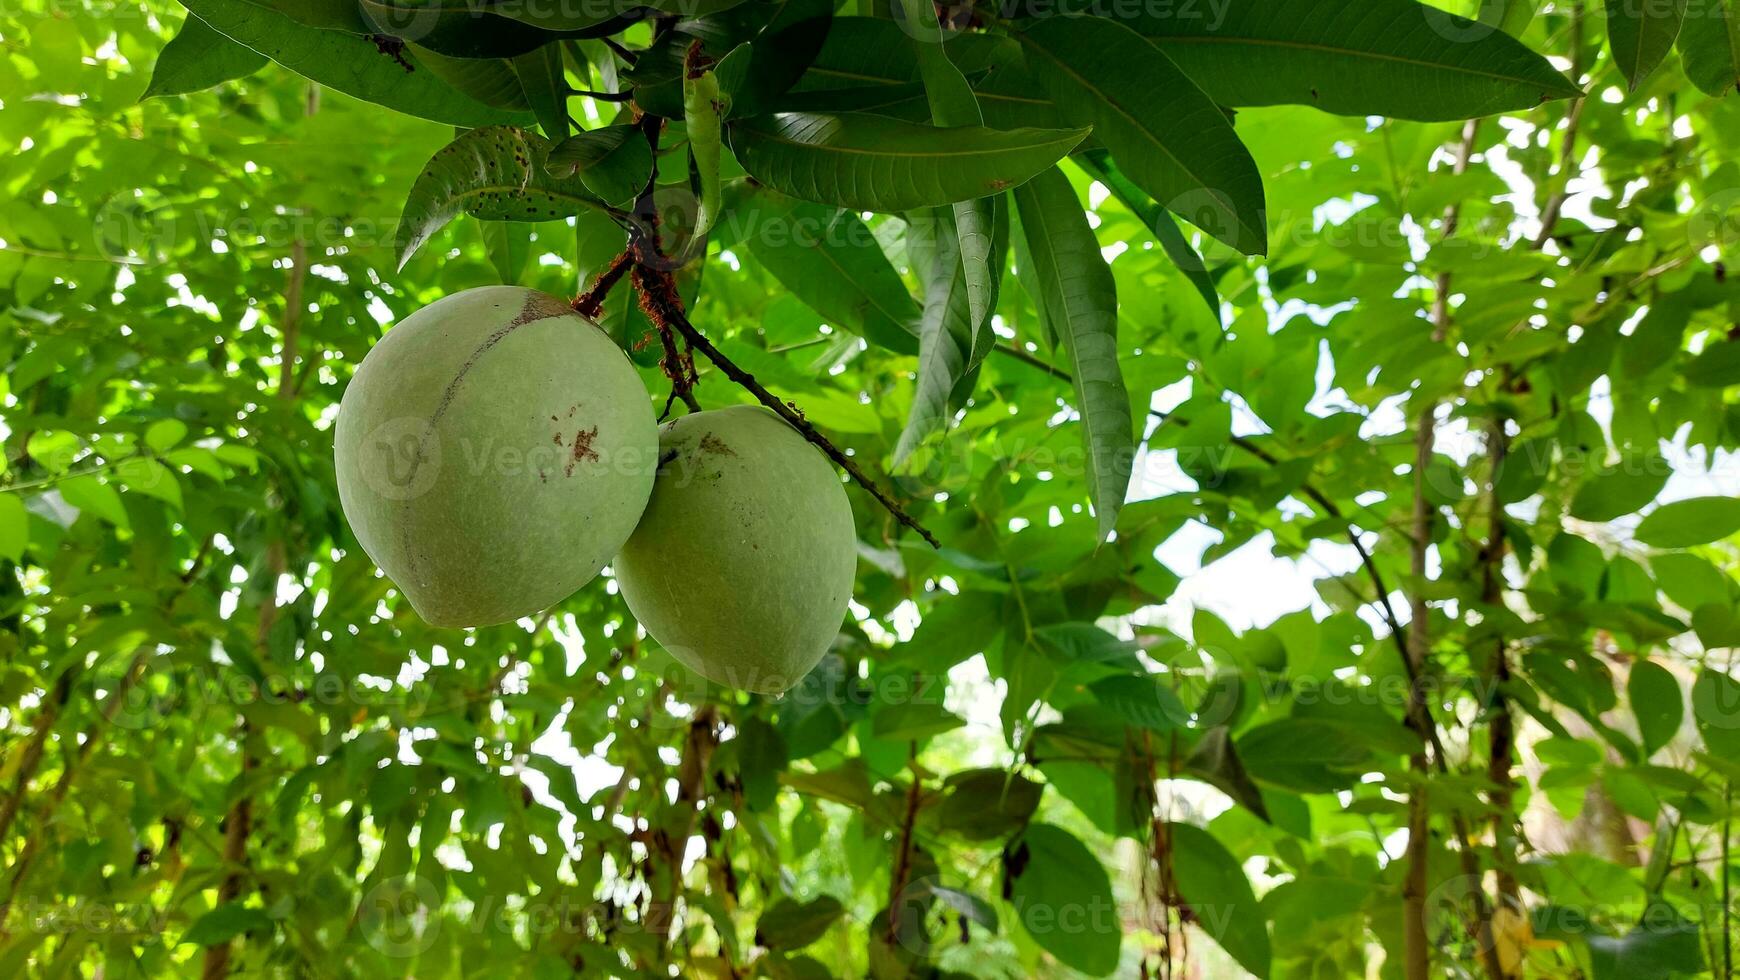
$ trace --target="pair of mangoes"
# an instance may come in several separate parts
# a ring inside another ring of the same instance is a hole
[[[600,329],[554,296],[502,285],[462,291],[415,313],[389,331],[364,359],[343,396],[334,439],[341,506],[359,542],[425,620],[436,626],[482,627],[528,616],[565,599],[611,563],[623,597],[650,635],[686,666],[720,684],[772,694],[789,689],[813,667],[837,636],[850,597],[856,567],[854,520],[832,464],[781,418],[756,405],[687,414],[659,428],[648,391],[623,351]]]

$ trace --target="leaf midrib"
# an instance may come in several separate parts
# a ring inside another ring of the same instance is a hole
[[[876,157],[919,159],[935,158],[942,159],[988,156],[1061,145],[1072,146],[1084,137],[1088,130],[1049,130],[1030,128],[1029,132],[1056,132],[1065,136],[1030,143],[1008,145],[982,149],[947,152],[885,151],[844,147],[832,143],[800,141],[764,128],[756,128],[751,130],[770,142],[821,152]],[[928,127],[944,133],[952,129],[969,129],[985,127]],[[1006,134],[1021,132],[1018,130],[986,130],[993,133]]]
[[[1157,46],[1170,44],[1211,46],[1215,45],[1230,46],[1245,45],[1317,51],[1359,59],[1390,62],[1417,67],[1463,74],[1530,86],[1543,85],[1541,80],[1489,71],[1366,50],[1319,43],[1271,39],[1248,36],[1235,37],[1196,35],[1149,35],[1142,35]],[[1570,92],[1576,92],[1574,87],[1564,86]]]
[[[1043,54],[1085,89],[1097,96],[1108,106],[1146,136],[1157,149],[1199,186],[1206,188],[1212,186],[1191,167],[1187,165],[1153,132],[1124,106],[1120,101],[1098,86],[1089,82],[1087,78],[1050,51],[1032,40],[1024,31],[1020,36],[1023,43]],[[1263,237],[1260,230],[1245,222],[1235,207],[1228,206],[1218,208],[1228,215],[1238,227],[1249,233],[1257,233],[1259,238]],[[1220,204],[1210,195],[1211,206]]]

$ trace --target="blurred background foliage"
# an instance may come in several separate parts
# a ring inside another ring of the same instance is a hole
[[[0,971],[7,975],[584,976],[1404,976],[1404,908],[1422,909],[1437,975],[1731,978],[1731,783],[1740,776],[1739,561],[1739,289],[1726,272],[1740,213],[1740,103],[1708,52],[1676,54],[1631,90],[1596,5],[1554,3],[1507,25],[1590,93],[1467,125],[1328,115],[1297,106],[1240,109],[1235,121],[1267,188],[1269,257],[1252,260],[1187,228],[1207,275],[1186,275],[1167,256],[1147,200],[1114,193],[1091,149],[1063,165],[1116,278],[1118,346],[1142,446],[1113,540],[1098,544],[1066,362],[1022,288],[1001,290],[998,342],[949,433],[894,471],[918,363],[832,326],[776,275],[780,247],[717,232],[691,316],[722,349],[888,482],[944,545],[932,551],[855,488],[861,559],[853,614],[824,663],[782,700],[709,688],[645,639],[605,578],[534,621],[466,633],[425,627],[357,547],[338,509],[331,464],[333,413],[352,369],[393,320],[452,291],[506,279],[571,296],[623,246],[620,230],[589,217],[510,228],[462,218],[397,271],[393,236],[408,188],[454,129],[362,103],[259,60],[218,88],[141,100],[183,10],[167,4],[10,0],[0,10],[0,435]],[[918,296],[900,218],[876,215],[868,226]],[[696,395],[707,408],[750,399],[704,363]],[[608,320],[628,346],[643,340],[622,291]],[[649,388],[663,401],[656,342],[635,350]],[[571,65],[577,87],[608,90],[616,79]],[[576,98],[590,128],[619,107]]]

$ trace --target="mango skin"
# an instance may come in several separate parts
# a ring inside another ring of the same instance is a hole
[[[555,297],[521,287],[499,286],[462,290],[418,311],[390,330],[360,364],[342,399],[335,434],[337,481],[343,510],[362,547],[429,624],[446,627],[478,627],[512,621],[555,605],[593,578],[629,537],[650,496],[657,465],[657,427],[650,396],[627,357],[607,335]]]
[[[613,565],[621,594],[646,631],[684,665],[718,684],[765,694],[783,693],[803,678],[825,654],[840,631],[856,575],[856,530],[842,483],[826,458],[783,420],[760,406],[737,406],[680,417],[661,430],[659,475],[642,521]]]

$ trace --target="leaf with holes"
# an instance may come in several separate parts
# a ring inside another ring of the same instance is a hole
[[[564,217],[605,205],[578,176],[557,178],[548,171],[551,142],[529,131],[513,127],[490,127],[466,132],[435,154],[413,185],[402,212],[396,238],[397,266],[402,269],[412,254],[437,231],[462,212],[481,218],[518,221],[545,221]]]
[[[529,115],[499,109],[462,94],[429,70],[419,70],[415,60],[403,50],[393,51],[394,42],[376,42],[354,34],[311,28],[270,7],[240,0],[183,0],[183,5],[217,31],[297,73],[345,94],[419,117],[468,128],[529,119]]]

